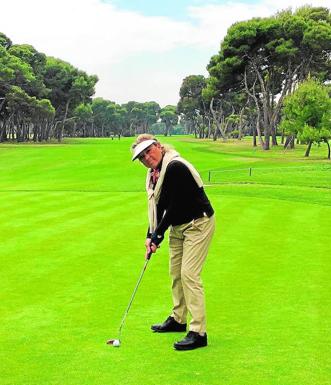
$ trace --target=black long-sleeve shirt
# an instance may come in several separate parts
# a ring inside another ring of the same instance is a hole
[[[187,166],[179,161],[173,160],[168,164],[164,178],[157,207],[157,227],[154,233],[147,235],[152,237],[152,243],[159,244],[162,240],[165,232],[171,224],[174,226],[189,222],[203,216],[205,214],[209,217],[213,215],[214,211],[206,195],[203,187],[199,187]]]

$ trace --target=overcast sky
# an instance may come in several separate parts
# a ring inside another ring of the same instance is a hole
[[[168,104],[177,104],[180,85],[185,77],[192,74],[201,74],[207,76],[206,67],[211,56],[218,52],[220,43],[230,25],[236,21],[249,19],[258,16],[270,16],[278,10],[290,7],[294,8],[308,3],[314,6],[323,6],[331,8],[331,0],[243,0],[239,1],[215,0],[164,0],[160,3],[156,0],[4,0],[0,0],[0,12],[1,16],[0,31],[4,33],[16,44],[30,43],[39,51],[66,61],[90,74],[96,74],[99,78],[96,88],[96,95],[120,103],[124,103],[131,100],[142,102],[156,100],[162,107]]]

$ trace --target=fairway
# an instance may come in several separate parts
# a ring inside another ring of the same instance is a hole
[[[331,171],[325,147],[313,147],[310,158],[304,158],[304,145],[285,152],[281,146],[266,152],[252,147],[249,139],[242,141],[216,142],[184,136],[159,139],[172,145],[199,170],[206,184],[206,190],[216,213],[217,229],[202,276],[206,292],[209,347],[181,353],[172,349],[172,343],[182,337],[182,333],[152,334],[150,324],[165,320],[171,309],[171,300],[167,240],[151,259],[123,329],[121,348],[115,348],[105,345],[107,338],[117,338],[117,330],[144,262],[144,241],[147,225],[147,207],[144,189],[145,169],[137,162],[131,163],[129,147],[134,138],[111,139],[67,139],[61,144],[0,144],[0,235],[1,272],[0,277],[0,371],[1,385],[313,385],[329,385],[331,376],[331,283],[330,240],[331,218]]]

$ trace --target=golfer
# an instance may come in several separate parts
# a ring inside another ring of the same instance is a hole
[[[185,338],[173,345],[176,350],[189,350],[201,347],[207,346],[206,322],[204,292],[200,276],[214,231],[215,226],[214,211],[205,193],[202,180],[193,166],[175,151],[163,145],[151,135],[143,134],[137,137],[136,142],[132,145],[133,155],[132,160],[138,159],[148,169],[146,183],[148,202],[149,225],[146,242],[146,255],[151,252],[155,253],[163,239],[165,231],[170,228],[169,237],[170,259],[170,273],[172,280],[172,287],[173,307],[171,315],[161,324],[152,325],[151,329],[155,332],[185,332],[187,327],[187,316],[190,312],[191,320],[188,333]]]

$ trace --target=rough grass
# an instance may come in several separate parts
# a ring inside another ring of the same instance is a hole
[[[207,192],[216,210],[217,230],[203,274],[207,300],[209,348],[188,352],[177,352],[172,349],[172,343],[183,335],[160,335],[149,332],[150,324],[164,319],[169,313],[171,304],[166,241],[150,263],[124,328],[121,348],[117,349],[104,345],[107,338],[116,337],[119,324],[143,264],[143,244],[146,226],[146,207],[144,189],[144,169],[137,163],[131,164],[128,148],[131,140],[86,139],[82,140],[67,140],[61,145],[0,145],[0,235],[1,270],[0,275],[0,376],[2,385],[115,384],[205,385],[210,384],[329,385],[331,368],[329,350],[330,343],[331,295],[330,273],[331,177],[330,171],[322,175],[312,172],[305,178],[275,170],[273,174],[256,179],[229,177],[207,187]],[[221,143],[182,137],[166,139],[198,168],[206,181],[211,169],[276,168],[293,166],[328,167],[324,148],[313,148],[311,158],[305,160],[303,147],[284,152],[281,148],[274,148],[269,152],[251,148],[250,141]]]

